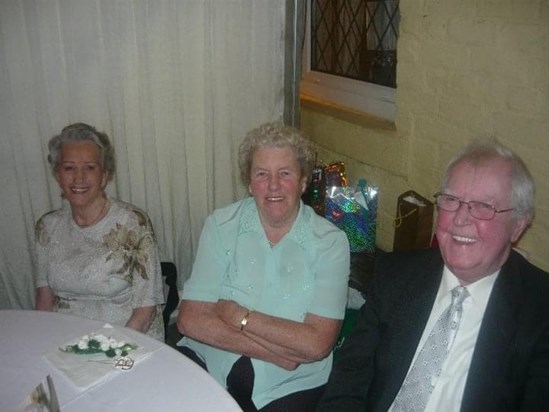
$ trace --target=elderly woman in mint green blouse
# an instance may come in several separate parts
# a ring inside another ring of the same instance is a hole
[[[178,328],[185,336],[180,343],[180,351],[203,366],[225,387],[245,411],[312,411],[322,393],[332,366],[332,348],[338,336],[346,305],[349,269],[349,245],[345,234],[302,202],[301,197],[312,174],[315,156],[311,143],[298,129],[270,122],[252,130],[245,138],[239,148],[240,177],[252,196],[214,211],[204,225],[190,279],[185,283],[178,321]]]
[[[145,212],[132,205],[107,196],[105,190],[115,171],[114,149],[107,135],[86,124],[78,123],[65,127],[60,134],[50,139],[48,160],[55,178],[61,190],[63,200],[61,208],[45,214],[36,222],[35,241],[37,270],[35,306],[36,310],[55,311],[100,320],[116,325],[126,326],[161,340],[165,339],[161,311],[164,298],[158,248],[151,222]]]

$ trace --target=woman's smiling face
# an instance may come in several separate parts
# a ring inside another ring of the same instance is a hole
[[[103,195],[103,191],[107,183],[107,175],[101,164],[101,150],[96,144],[90,141],[71,141],[62,144],[60,160],[56,168],[56,179],[62,191],[64,197],[70,203],[71,207],[85,207],[90,205],[96,200]]]
[[[262,222],[274,227],[280,227],[292,224],[298,213],[301,196],[306,187],[307,177],[302,175],[300,166],[295,154],[289,147],[261,147],[254,152],[251,168],[251,177],[249,189],[256,202]]]

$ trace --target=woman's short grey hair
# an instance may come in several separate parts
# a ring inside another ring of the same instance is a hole
[[[251,170],[254,152],[258,149],[265,147],[288,148],[293,151],[300,166],[301,172],[301,176],[307,176],[307,182],[310,181],[315,163],[316,154],[312,144],[306,135],[301,131],[296,128],[278,123],[266,123],[250,131],[241,143],[239,147],[238,159],[241,178],[244,185],[247,186],[251,183]]]
[[[106,133],[100,132],[92,126],[82,123],[75,123],[65,127],[60,134],[51,138],[48,144],[49,153],[48,161],[55,176],[61,155],[61,150],[63,143],[81,141],[90,141],[94,143],[100,148],[101,156],[101,165],[107,174],[108,182],[113,178],[116,168],[116,161],[114,148],[109,139]]]
[[[493,160],[500,159],[508,163],[511,167],[511,184],[510,207],[514,209],[514,213],[515,217],[527,217],[530,224],[535,212],[535,186],[534,181],[524,161],[513,151],[492,138],[475,140],[468,145],[450,161],[446,168],[443,179],[441,190],[444,191],[448,188],[448,183],[453,171],[457,165],[464,162],[470,164],[473,168]]]

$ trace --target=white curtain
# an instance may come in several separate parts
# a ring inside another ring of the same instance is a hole
[[[0,308],[32,308],[34,292],[33,279],[35,271],[32,260],[34,222],[44,213],[60,206],[59,188],[52,177],[46,160],[48,140],[65,126],[76,121],[88,123],[107,133],[113,141],[117,152],[118,170],[108,189],[110,195],[135,204],[147,211],[154,225],[163,259],[175,262],[179,271],[179,287],[188,276],[204,219],[213,209],[227,204],[245,195],[236,166],[236,148],[247,131],[265,121],[282,120],[284,112],[284,48],[285,0],[1,0],[0,5],[0,179],[1,186],[0,243]]]

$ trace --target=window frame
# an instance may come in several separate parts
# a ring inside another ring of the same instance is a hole
[[[302,57],[302,76],[300,84],[300,93],[302,98],[311,98],[317,100],[330,102],[356,111],[363,112],[391,121],[395,121],[396,107],[396,89],[367,82],[311,70],[311,52],[310,48],[311,36],[311,0],[307,0],[307,9],[305,25],[305,33]]]

